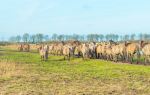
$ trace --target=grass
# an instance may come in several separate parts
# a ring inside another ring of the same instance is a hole
[[[46,62],[41,62],[40,59],[39,55],[36,53],[17,52],[12,50],[6,49],[1,49],[0,54],[0,94],[5,95],[24,95],[28,94],[35,95],[149,95],[150,91],[150,66],[134,65],[118,63],[114,63],[109,61],[97,60],[88,60],[84,61],[81,59],[75,58],[70,61],[64,61],[62,56],[50,56],[48,61]]]

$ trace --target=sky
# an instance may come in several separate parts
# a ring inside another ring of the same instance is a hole
[[[0,37],[2,38],[6,38],[10,36],[21,35],[25,33],[35,34],[37,33],[41,33],[51,35],[54,33],[61,34],[88,34],[92,33],[105,34],[114,33],[119,34],[146,33],[150,33],[150,0],[0,0]]]

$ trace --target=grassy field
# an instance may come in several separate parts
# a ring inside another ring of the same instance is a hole
[[[6,49],[0,49],[0,95],[150,95],[150,66],[134,65],[127,64],[108,62],[110,61],[96,60],[88,60],[84,61],[81,59],[75,58],[70,61],[64,61],[62,56],[50,56],[48,61],[46,62],[41,62],[40,59],[39,55],[37,53],[33,53],[17,52],[12,50]]]

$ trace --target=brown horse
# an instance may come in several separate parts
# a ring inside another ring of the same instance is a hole
[[[141,44],[134,42],[130,42],[132,43],[125,43],[126,49],[126,61],[130,62],[132,64],[134,56],[135,56],[136,53],[139,60],[140,55],[139,57],[140,45]],[[138,62],[137,61],[137,63],[138,63]]]
[[[21,44],[18,46],[18,50],[21,51],[29,52],[30,50],[30,45],[28,44]]]
[[[23,45],[21,43],[18,47],[18,49],[20,52],[23,51]]]
[[[39,51],[41,58],[42,61],[47,61],[48,59],[49,46],[47,45],[42,45],[39,49]]]
[[[30,50],[30,45],[29,44],[25,44],[23,45],[23,49],[25,52],[29,52]]]
[[[113,60],[112,53],[112,45],[111,44],[107,44],[106,46],[105,44],[105,50],[106,56],[106,60]]]
[[[144,63],[146,64],[150,62],[150,43],[145,43],[143,40],[141,43],[141,49],[140,53],[144,58]]]
[[[82,43],[81,49],[83,61],[85,59],[88,59],[90,56],[90,52],[89,45],[84,43],[83,45]]]
[[[63,49],[64,60],[66,60],[66,59],[70,60],[71,55],[73,55],[73,47],[69,45],[65,45],[64,44]]]
[[[126,46],[125,48],[125,43],[119,43],[119,44],[112,46],[112,51],[113,59],[115,62],[120,61],[124,61],[125,59],[125,52]]]
[[[105,59],[106,55],[106,43],[104,42],[101,43],[96,46],[96,52],[97,58],[104,59]]]
[[[81,55],[82,51],[81,48],[82,50],[82,45],[77,45],[75,49],[75,50],[77,53],[78,59]]]

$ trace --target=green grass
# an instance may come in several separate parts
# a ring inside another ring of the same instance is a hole
[[[120,94],[129,95],[149,95],[150,91],[150,67],[148,66],[138,65],[134,65],[118,63],[114,63],[109,61],[97,60],[86,60],[84,61],[80,58],[74,58],[73,57],[71,61],[64,61],[62,56],[49,56],[49,61],[45,62],[40,61],[40,57],[37,53],[17,52],[12,50],[6,49],[1,49],[0,54],[0,76],[1,74],[0,81],[0,94],[16,95],[20,94],[43,95],[99,95],[106,95],[110,94],[115,95],[122,95]]]

